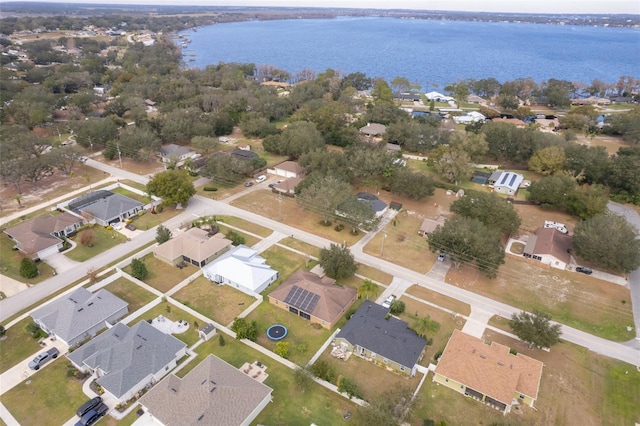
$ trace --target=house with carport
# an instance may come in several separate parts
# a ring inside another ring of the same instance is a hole
[[[177,365],[177,361],[186,355],[186,344],[169,334],[164,333],[146,321],[141,321],[132,327],[119,323],[67,355],[67,357],[79,371],[97,375],[97,383],[120,404],[132,399],[141,390],[149,385],[157,383]]]
[[[327,276],[320,277],[314,273],[299,268],[285,281],[269,294],[269,302],[274,305],[293,314],[308,320],[312,323],[319,324],[324,328],[331,329],[357,299],[357,291],[353,288],[337,285],[335,280]]]
[[[426,339],[420,336],[414,331],[409,328],[406,322],[390,315],[389,309],[367,300],[360,307],[351,317],[335,338],[333,344],[339,346],[344,350],[352,353],[393,371],[408,376],[416,375],[418,361],[422,358],[426,344]]]
[[[534,235],[529,236],[523,252],[523,257],[539,261],[543,264],[551,266],[551,267],[564,270],[571,263],[572,237],[554,228],[547,228],[541,227],[536,230]]]
[[[257,251],[244,245],[239,245],[221,256],[203,268],[203,275],[211,281],[220,284],[225,284],[237,289],[251,296],[258,294],[265,290],[270,284],[278,279],[278,272],[269,266],[264,258],[258,255]]]
[[[228,426],[249,426],[271,400],[272,389],[217,357],[211,354],[181,378],[171,374],[158,383],[140,399],[140,403],[156,425],[173,426],[190,426],[205,425]]]
[[[230,249],[232,245],[231,241],[225,238],[224,234],[218,233],[211,235],[207,231],[197,227],[193,227],[158,246],[153,251],[154,256],[160,260],[173,265],[178,265],[184,262],[191,264],[198,267],[202,267],[209,263]]]
[[[85,288],[81,287],[70,293],[62,296],[48,303],[33,311],[30,315],[38,326],[49,335],[71,347],[76,345],[94,336],[100,331],[124,317],[128,312],[128,303],[103,288],[94,293]]]
[[[38,217],[11,227],[4,230],[4,233],[16,243],[14,248],[33,259],[44,259],[52,254],[57,253],[63,248],[64,244],[63,238],[72,235],[83,225],[84,221],[81,217],[68,212],[63,212],[59,214],[49,215]]]
[[[454,330],[439,360],[434,372],[433,381],[448,388],[495,408],[505,414],[509,413],[514,405],[525,404],[532,407],[538,397],[543,367],[543,363],[520,353],[514,355],[507,346],[494,342],[489,345],[479,338],[467,334],[459,330]]]

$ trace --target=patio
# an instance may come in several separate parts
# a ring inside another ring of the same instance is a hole
[[[157,329],[167,334],[179,334],[183,333],[188,330],[189,326],[189,322],[185,320],[172,321],[168,319],[162,315],[160,315],[151,321],[151,325]]]
[[[266,366],[259,361],[255,361],[255,362],[251,364],[247,363],[244,363],[240,370],[254,379],[261,383],[265,381],[268,376],[266,372]]]

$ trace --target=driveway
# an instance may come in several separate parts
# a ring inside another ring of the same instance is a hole
[[[58,252],[48,256],[43,260],[50,266],[54,269],[57,274],[61,274],[74,268],[80,264],[80,262],[73,261],[67,257],[62,253]]]

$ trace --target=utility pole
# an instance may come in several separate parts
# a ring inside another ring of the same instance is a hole
[[[383,256],[384,252],[384,243],[386,239],[387,235],[386,229],[383,234],[383,237],[381,251],[381,257]]]
[[[278,200],[279,208],[279,216],[278,216],[280,221],[282,221],[283,220],[282,215],[282,194],[283,193],[279,192]]]
[[[117,144],[118,157],[119,157],[120,168],[122,169],[122,165],[121,152],[119,146],[119,144]]]

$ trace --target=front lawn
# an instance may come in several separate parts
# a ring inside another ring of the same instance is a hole
[[[202,320],[197,319],[188,313],[174,305],[167,302],[163,302],[129,322],[128,326],[132,327],[139,322],[145,320],[151,320],[161,315],[173,321],[185,320],[189,322],[189,328],[183,333],[177,334],[173,334],[173,336],[187,344],[188,348],[200,339],[198,332],[196,329],[205,325]],[[197,323],[198,327],[195,326]]]
[[[198,312],[208,317],[223,325],[228,325],[241,313],[253,303],[255,299],[236,289],[227,285],[218,285],[213,283],[201,275],[195,280],[172,296],[175,299]]]
[[[164,262],[156,258],[152,252],[139,259],[144,262],[148,272],[147,277],[142,281],[165,294],[168,291],[176,285],[197,271],[195,266],[188,264],[181,269],[173,265]],[[131,274],[131,264],[122,269],[129,274]]]
[[[238,231],[232,228],[227,227],[222,223],[217,223],[218,228],[220,232],[226,235],[231,231],[232,231],[244,238],[244,245],[250,247],[258,243],[260,239],[241,231]]]
[[[38,339],[34,339],[26,330],[26,326],[33,321],[30,316],[20,321],[10,328],[6,330],[5,338],[0,341],[0,373],[3,373],[21,361],[33,355],[41,349],[42,349],[38,343]]]
[[[126,237],[122,234],[114,230],[109,230],[101,226],[96,225],[89,228],[84,228],[71,238],[76,243],[76,247],[63,253],[70,259],[79,262],[83,262],[126,241]],[[95,232],[95,242],[91,247],[85,246],[80,243],[80,234],[85,231],[91,231]]]
[[[164,207],[161,213],[153,213],[150,211],[146,211],[144,214],[131,217],[132,222],[137,229],[143,230],[147,230],[152,228],[176,216],[182,212],[174,207]]]
[[[147,196],[141,195],[135,192],[130,191],[125,188],[121,187],[117,187],[110,190],[113,193],[121,194],[122,195],[138,201],[146,205],[147,204],[154,200],[153,199]]]
[[[138,285],[132,282],[128,279],[124,277],[121,277],[102,288],[108,291],[127,302],[128,304],[128,310],[131,314],[143,306],[144,306],[156,298],[157,296]]]
[[[286,237],[279,241],[280,244],[305,253],[311,256],[318,258],[320,254],[321,249],[317,247],[294,238],[290,237]]]
[[[36,277],[29,279],[24,278],[20,274],[20,265],[21,261],[24,256],[21,252],[12,249],[16,243],[5,234],[0,235],[0,273],[23,283],[30,284],[36,284],[53,276],[53,269],[44,262],[41,261],[36,263],[39,273]]]
[[[56,426],[63,424],[73,416],[78,407],[88,399],[82,391],[82,381],[66,376],[70,363],[65,357],[59,357],[44,368],[1,396],[0,400],[21,425],[26,426],[30,425],[39,426],[51,425]]]
[[[226,223],[232,226],[242,229],[246,231],[260,236],[264,238],[272,234],[273,231],[270,229],[250,222],[243,219],[232,216],[215,216],[218,222]]]
[[[308,321],[265,301],[247,317],[247,321],[256,321],[258,330],[258,336],[257,343],[271,351],[275,351],[277,342],[270,340],[266,335],[266,331],[272,324],[282,324],[286,326],[288,330],[288,335],[281,341],[289,343],[290,360],[299,365],[305,365],[331,334],[330,330],[317,326],[313,325]]]

